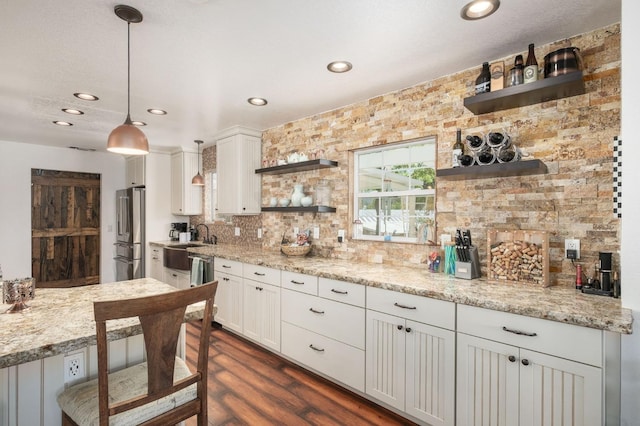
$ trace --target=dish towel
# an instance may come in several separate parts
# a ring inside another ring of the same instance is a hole
[[[191,278],[190,282],[191,286],[197,286],[203,284],[203,264],[202,259],[198,257],[194,257],[192,260],[192,265],[190,278]]]

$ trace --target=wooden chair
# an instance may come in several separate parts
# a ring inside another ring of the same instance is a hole
[[[62,425],[173,425],[193,416],[198,415],[198,425],[207,425],[207,382],[208,350],[214,299],[218,283],[216,281],[187,289],[169,293],[132,299],[94,302],[94,314],[96,322],[98,365],[98,379],[69,387],[58,396],[58,402],[62,410]],[[138,316],[142,326],[146,351],[146,362],[112,373],[108,372],[106,320],[125,318]],[[184,361],[176,356],[178,340],[187,305],[206,300],[197,359],[197,370],[192,374]]]

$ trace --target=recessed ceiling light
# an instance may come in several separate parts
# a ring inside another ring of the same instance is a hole
[[[499,8],[500,4],[500,0],[473,0],[469,2],[468,0],[462,0],[463,4],[460,14],[463,19],[468,20],[475,20],[484,18],[492,14]]]
[[[268,103],[266,99],[257,97],[251,97],[247,99],[247,102],[255,106],[264,106]]]
[[[353,67],[351,63],[347,61],[335,61],[328,64],[327,67],[328,70],[335,73],[342,73],[350,71]]]
[[[74,96],[80,99],[90,101],[95,101],[99,99],[97,96],[91,94],[78,92],[79,93],[74,93]]]
[[[132,121],[131,125],[132,123],[135,126],[144,126],[148,125],[144,122],[140,121]]]
[[[76,115],[83,115],[84,113],[84,112],[77,109],[69,108],[63,108],[62,111],[69,114]]]
[[[149,114],[160,115],[166,115],[167,113],[165,110],[157,109],[150,108],[152,109],[147,109],[147,112],[151,113]]]
[[[69,122],[56,120],[57,121],[53,121],[54,124],[61,126],[73,126],[73,124]]]

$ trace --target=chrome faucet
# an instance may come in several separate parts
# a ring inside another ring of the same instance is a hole
[[[203,238],[203,242],[206,244],[217,244],[217,237],[216,235],[212,235],[212,239],[210,236],[210,232],[209,228],[206,224],[203,223],[196,225],[196,231],[200,225],[205,227],[207,232],[205,238]]]

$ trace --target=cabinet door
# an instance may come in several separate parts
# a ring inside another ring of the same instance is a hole
[[[136,156],[134,157],[130,157],[126,159],[126,183],[127,187],[145,186],[145,156]]]
[[[400,410],[404,410],[405,400],[405,350],[406,334],[404,330],[405,320],[397,317],[374,311],[367,310],[366,315],[366,393]]]
[[[233,136],[219,141],[216,144],[217,155],[216,168],[218,185],[217,192],[217,203],[218,213],[224,214],[229,213],[235,213],[239,195],[238,191],[239,183],[235,176],[236,164],[234,160],[235,154],[235,148],[233,144]]]
[[[459,333],[457,337],[457,386],[456,390],[457,400],[457,425],[461,426],[500,425],[509,426],[518,424],[519,418],[518,411],[519,397],[519,348]]]
[[[217,176],[218,182],[217,199],[218,213],[225,214],[259,214],[261,198],[261,175],[255,173],[256,168],[260,168],[261,142],[260,138],[241,134],[237,134],[217,141]]]
[[[407,320],[405,329],[406,335],[406,391],[405,412],[428,423],[433,426],[440,425],[454,425],[455,399],[455,332]]]
[[[261,338],[260,327],[262,313],[261,312],[261,290],[262,286],[257,282],[244,279],[244,286],[243,326],[243,334],[249,338],[259,342]]]
[[[260,291],[261,295],[261,312],[262,316],[261,327],[261,343],[274,350],[280,352],[281,344],[281,291],[280,287],[264,284],[260,286],[264,289]]]
[[[165,268],[164,273],[164,282],[171,285],[176,288],[179,288],[179,276],[177,271],[173,269],[167,268]]]
[[[151,247],[151,251],[150,274],[151,277],[160,281],[164,281],[164,271],[162,255],[162,249],[157,247]]]
[[[602,415],[602,382],[601,369],[576,362],[527,350],[520,349],[520,426],[547,425],[575,425],[594,426],[603,424]]]
[[[172,155],[171,160],[171,210],[173,214],[180,215],[197,215],[202,213],[202,187],[192,185],[191,181],[194,175],[198,173],[199,169],[198,157],[197,153],[179,152]]]
[[[244,291],[241,279],[236,276],[216,271],[216,278],[218,281],[218,289],[216,295],[216,304],[218,309],[216,314],[214,320],[226,327],[239,333],[243,333],[243,295]]]

